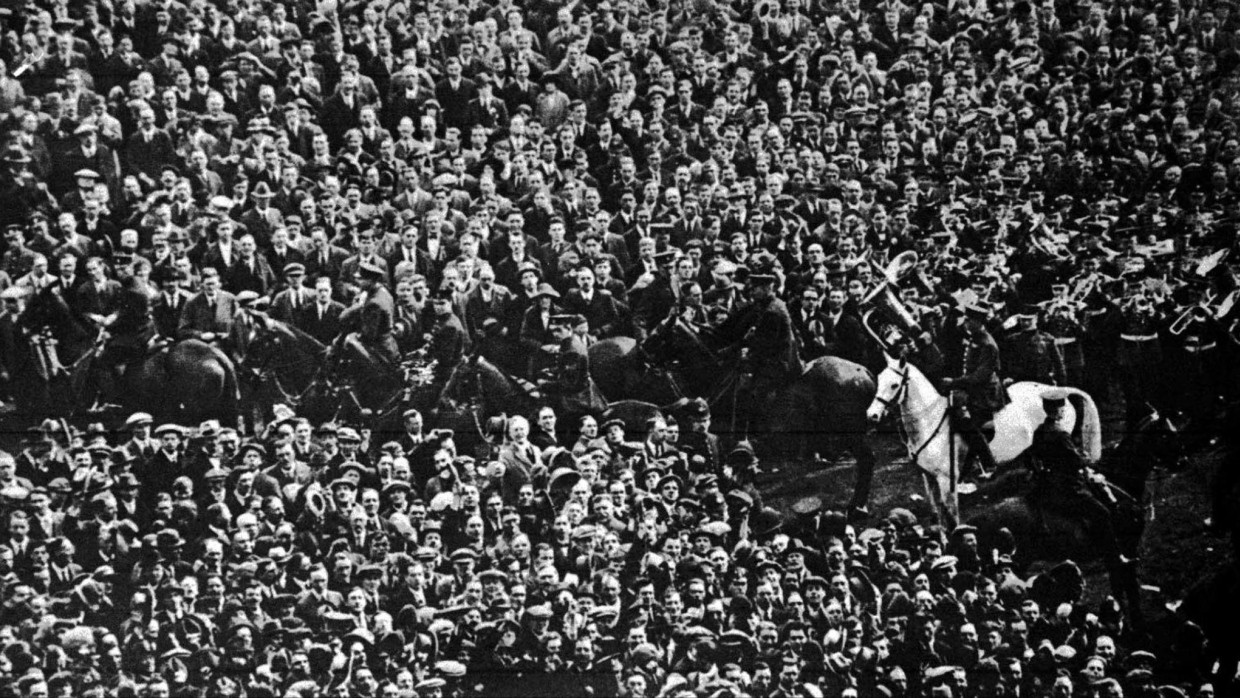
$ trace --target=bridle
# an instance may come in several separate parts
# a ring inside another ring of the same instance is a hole
[[[950,410],[944,410],[943,415],[935,427],[920,445],[915,449],[911,447],[903,420],[899,422],[899,430],[908,449],[911,463],[917,467],[921,467],[918,461],[921,454],[935,439],[948,422],[950,414]],[[890,398],[886,398],[876,395],[874,400],[883,406],[884,414],[890,410],[893,405],[900,405],[906,397],[909,387],[910,374],[907,367],[898,371],[889,367],[899,377],[899,384]],[[933,404],[925,410],[933,409]]]
[[[907,368],[897,371],[888,367],[899,377],[899,382],[895,390],[890,398],[886,398],[876,395],[874,401],[882,405],[884,409],[884,414],[891,409],[892,405],[899,405],[904,399],[908,390],[909,380],[909,372]]]

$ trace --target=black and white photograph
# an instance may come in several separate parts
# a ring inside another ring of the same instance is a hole
[[[1240,1],[1222,0],[0,0],[0,698],[1232,698],[1240,695]]]

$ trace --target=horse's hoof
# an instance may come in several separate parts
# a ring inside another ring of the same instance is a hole
[[[977,492],[978,487],[975,483],[967,482],[962,482],[957,484],[957,493],[961,495],[971,495]]]
[[[847,519],[850,523],[868,520],[870,516],[870,511],[865,507],[854,506],[849,509]]]

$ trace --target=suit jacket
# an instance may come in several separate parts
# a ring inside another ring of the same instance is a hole
[[[313,474],[309,466],[304,463],[298,462],[294,464],[292,478],[286,477],[281,471],[279,465],[273,465],[263,470],[255,476],[253,487],[255,492],[264,497],[272,496],[283,497],[282,487],[288,484],[308,485],[313,479]]]
[[[342,248],[329,244],[327,251],[327,259],[325,264],[320,251],[312,250],[306,253],[304,261],[306,269],[306,275],[308,279],[314,279],[320,276],[326,276],[335,281],[340,278],[341,267],[350,254]]]
[[[533,444],[529,444],[527,448],[520,448],[513,444],[507,444],[501,448],[499,461],[505,466],[501,487],[504,502],[508,504],[514,504],[521,487],[532,482],[533,477],[546,468],[541,459],[541,455]]]
[[[495,129],[505,126],[508,122],[508,110],[506,104],[496,96],[492,96],[484,107],[480,99],[476,98],[469,103],[467,121],[470,128],[477,125],[481,125],[488,129]]]
[[[161,336],[172,338],[177,337],[180,319],[184,309],[193,295],[189,292],[179,288],[173,295],[170,303],[168,298],[162,291],[153,303],[152,312],[156,330]]]
[[[399,277],[397,270],[404,264],[406,269],[426,277],[430,288],[435,288],[438,284],[437,272],[428,253],[424,249],[415,246],[409,256],[413,257],[411,262],[406,260],[406,254],[404,246],[397,246],[384,258],[389,272]]]
[[[569,313],[581,314],[587,319],[590,333],[599,339],[613,336],[618,333],[620,321],[620,313],[615,300],[608,291],[595,288],[589,301],[584,298],[580,289],[573,289],[568,292],[563,301],[564,310]]]
[[[490,301],[484,300],[481,287],[476,287],[467,295],[466,304],[466,322],[470,335],[476,339],[480,336],[483,324],[487,318],[493,318],[503,323],[507,320],[510,305],[514,297],[513,292],[506,287],[495,283],[492,288]]]
[[[537,305],[531,305],[526,311],[521,325],[519,335],[521,344],[525,347],[527,351],[536,354],[541,347],[554,341],[547,324],[542,321],[541,313]],[[555,314],[556,310],[552,308],[551,314]]]
[[[474,82],[466,78],[462,77],[455,88],[447,78],[440,81],[435,88],[435,95],[441,106],[445,125],[460,128],[463,133],[467,133],[469,124],[470,102],[476,97],[477,91]]]
[[[214,311],[209,307],[206,293],[199,293],[187,302],[182,312],[177,331],[178,337],[182,339],[196,338],[201,340],[204,333],[212,333],[218,336],[226,336],[231,333],[238,308],[235,295],[221,289],[217,294]]]
[[[316,303],[315,292],[304,286],[293,288],[289,287],[275,294],[269,313],[272,318],[283,322],[296,324],[296,320],[304,309]],[[294,305],[294,299],[298,302]]]
[[[855,316],[843,312],[838,319],[833,321],[828,314],[824,313],[820,316],[823,331],[822,335],[827,354],[839,357],[863,365],[867,364],[865,355],[866,339],[865,331],[860,322]]]
[[[92,314],[107,315],[115,310],[120,291],[120,285],[117,281],[109,279],[104,281],[103,288],[98,288],[93,281],[87,280],[77,286],[75,290],[74,308],[80,315]]]
[[[158,179],[161,167],[165,164],[175,161],[176,157],[175,149],[171,138],[167,132],[156,129],[148,142],[141,131],[134,132],[127,141],[125,156],[130,169],[147,175],[153,179]]]
[[[320,318],[319,305],[315,302],[303,307],[299,317],[295,319],[296,326],[325,344],[332,342],[339,335],[341,328],[341,322],[340,317],[345,308],[340,302],[330,301]]]
[[[243,260],[238,260],[232,267],[229,275],[225,284],[226,289],[232,293],[237,294],[247,290],[257,292],[260,296],[267,295],[275,283],[275,276],[264,258],[256,253],[249,265]]]
[[[235,240],[230,247],[228,260],[224,258],[223,251],[218,242],[210,245],[203,251],[199,261],[199,267],[213,267],[219,271],[222,281],[226,286],[231,276],[231,270],[240,257]]]
[[[284,274],[284,268],[291,263],[304,263],[305,257],[301,251],[290,246],[285,248],[282,253],[272,248],[268,248],[262,253],[266,259],[268,264],[272,271],[277,277],[282,279]]]
[[[360,126],[360,111],[364,101],[359,91],[354,93],[352,107],[346,104],[342,94],[334,95],[324,103],[320,120],[325,132],[328,137],[333,149],[339,149],[343,144],[343,136],[348,130]]]

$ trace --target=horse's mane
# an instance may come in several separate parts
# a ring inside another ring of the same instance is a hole
[[[531,393],[532,384],[510,375],[481,355],[476,354],[465,357],[454,367],[441,392],[441,398],[460,399],[461,382],[465,373],[471,373],[478,378],[478,387],[481,397],[491,404],[501,403],[499,412],[507,409],[503,401],[524,397],[535,398]]]
[[[327,348],[325,344],[305,331],[297,327],[293,324],[278,320],[270,319],[271,323],[281,328],[300,342],[308,343],[312,348],[313,351],[320,352]]]
[[[87,354],[97,334],[92,328],[77,317],[68,302],[56,286],[47,286],[34,295],[17,320],[19,324],[31,333],[41,333],[47,329],[60,345],[59,358],[65,364],[76,361]]]

